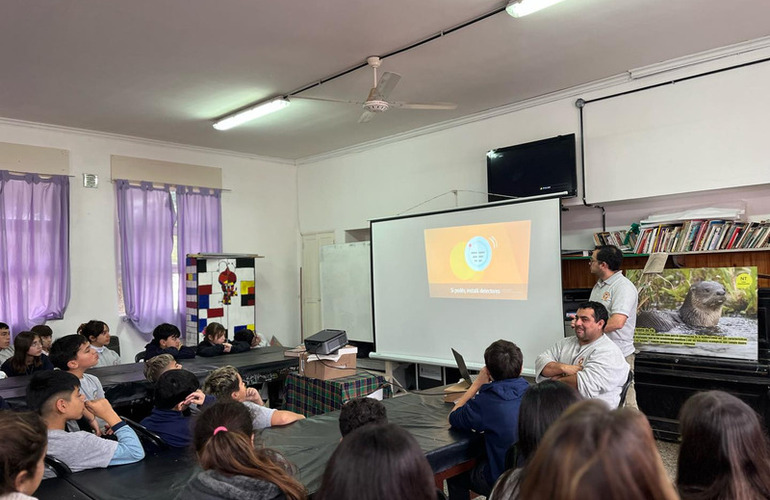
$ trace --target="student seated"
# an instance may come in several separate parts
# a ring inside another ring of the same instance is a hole
[[[289,411],[266,408],[257,390],[253,388],[247,388],[236,368],[228,365],[215,370],[205,379],[203,387],[204,393],[216,397],[216,401],[234,401],[243,403],[252,415],[253,429],[257,430],[273,426],[286,425],[305,418],[303,415]]]
[[[97,365],[99,358],[98,354],[84,336],[79,334],[71,334],[58,339],[51,345],[51,363],[58,369],[72,373],[79,379],[81,393],[88,401],[104,398],[105,394],[101,383],[96,376],[84,372]],[[88,424],[97,435],[101,435],[102,429],[106,422],[95,418],[87,408],[83,416],[88,420]],[[67,428],[74,431],[79,428],[72,422]]]
[[[267,346],[267,343],[261,335],[249,329],[242,329],[234,332],[234,340],[239,342],[243,342],[249,345],[251,349],[264,347]]]
[[[219,323],[214,322],[207,325],[204,331],[204,340],[200,342],[197,348],[197,355],[204,357],[211,357],[224,354],[245,352],[250,349],[249,344],[242,342],[236,341],[229,343],[226,336],[227,334],[226,329]]]
[[[28,375],[41,370],[53,370],[53,366],[48,357],[42,353],[42,344],[38,335],[29,331],[25,331],[19,333],[14,340],[14,355],[10,358],[3,362],[0,368],[8,377]]]
[[[43,477],[45,469],[44,459],[46,454],[47,438],[47,429],[45,423],[38,414],[31,412],[15,412],[5,411],[0,413],[0,476],[0,500],[35,500],[31,495],[36,491]]]
[[[756,412],[744,402],[729,394],[719,391],[710,391],[696,394],[686,401],[680,412],[681,444],[679,452],[677,484],[682,500],[699,499],[707,500],[728,499],[770,499],[770,448],[765,430]]]
[[[314,499],[321,500],[396,499],[403,500],[435,500],[437,496],[433,478],[433,473],[423,451],[409,432],[393,424],[367,425],[352,432],[342,440],[326,465],[320,488]]]
[[[526,473],[526,465],[535,452],[546,431],[561,415],[571,405],[582,400],[580,394],[573,388],[565,384],[548,380],[530,387],[524,395],[521,402],[518,420],[518,440],[516,444],[517,453],[512,467],[506,471],[499,477],[488,500],[514,500],[519,498],[520,483]]]
[[[187,370],[180,369],[167,371],[161,375],[156,384],[154,396],[154,407],[149,416],[142,420],[141,424],[149,430],[159,435],[171,447],[185,447],[189,445],[192,439],[189,407],[193,403],[200,405],[213,402],[212,398],[207,398],[199,388],[199,383],[197,377]]]
[[[352,431],[369,424],[387,424],[388,422],[386,409],[382,402],[372,398],[363,397],[349,400],[342,406],[339,418],[339,427],[341,435],[343,438]]]
[[[110,331],[108,326],[104,322],[96,320],[92,320],[80,325],[77,332],[87,338],[90,343],[92,348],[98,355],[97,367],[106,366],[113,366],[121,364],[120,356],[114,351],[106,347],[110,341]]]
[[[144,374],[146,379],[153,384],[155,384],[162,374],[169,370],[181,369],[182,365],[176,361],[174,357],[170,354],[160,354],[146,361],[144,365]]]
[[[9,325],[0,321],[0,364],[4,362],[8,359],[14,355],[14,349],[11,343],[11,335]]]
[[[50,351],[53,340],[53,332],[51,328],[47,325],[35,325],[29,330],[31,331],[39,336],[42,344],[42,350],[44,355],[48,356],[50,355]]]
[[[48,430],[48,454],[64,462],[74,472],[92,468],[99,468],[136,462],[144,458],[144,451],[136,434],[115,412],[106,398],[86,401],[80,390],[80,383],[76,376],[60,370],[38,372],[33,374],[27,389],[27,406],[42,415]],[[67,421],[81,419],[86,408],[93,414],[105,421],[118,441],[103,439],[91,433],[83,431],[69,432],[65,431]],[[45,477],[53,477],[52,471],[46,471]]]
[[[521,487],[520,498],[530,500],[571,500],[594,499],[639,500],[673,500],[679,499],[667,475],[655,443],[651,429],[646,417],[637,410],[628,408],[612,410],[603,402],[595,400],[580,401],[567,409],[545,434],[527,468]]]
[[[219,499],[234,500],[249,499],[276,500],[280,499],[301,500],[306,498],[305,487],[289,474],[289,465],[275,452],[255,447],[251,416],[244,406],[235,402],[218,402],[202,412],[195,422],[193,444],[197,459],[203,471],[197,474],[176,497],[181,500],[198,500]]]
[[[523,360],[522,352],[513,342],[498,340],[486,348],[484,355],[485,365],[469,389],[456,401],[455,406],[449,416],[449,421],[452,427],[463,430],[483,432],[486,452],[486,458],[478,461],[472,470],[451,478],[447,482],[450,499],[468,498],[469,489],[484,496],[488,496],[496,480],[505,469],[504,463],[507,450],[518,438],[518,417],[521,400],[529,385],[527,381],[520,377]]]
[[[170,354],[175,360],[184,359],[193,359],[196,355],[196,350],[194,347],[184,346],[181,343],[181,333],[176,325],[164,323],[155,327],[152,334],[154,339],[145,345],[145,362],[161,354]]]

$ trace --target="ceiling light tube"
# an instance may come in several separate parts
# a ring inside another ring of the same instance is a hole
[[[227,130],[237,126],[287,107],[290,103],[289,98],[281,97],[269,101],[263,102],[242,111],[237,112],[226,117],[214,123],[213,127],[218,130]]]
[[[507,5],[506,10],[508,14],[515,18],[519,18],[546,8],[563,1],[564,0],[511,0]]]

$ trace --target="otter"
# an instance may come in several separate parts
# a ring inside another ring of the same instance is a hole
[[[665,311],[639,311],[636,326],[638,328],[651,328],[658,332],[668,332],[679,326],[700,327],[716,327],[721,317],[722,306],[726,299],[726,292],[724,286],[714,281],[701,281],[692,285],[681,307],[677,312]]]

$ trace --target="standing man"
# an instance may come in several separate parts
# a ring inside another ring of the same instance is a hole
[[[622,274],[620,269],[623,258],[622,252],[616,246],[607,245],[596,247],[589,262],[590,271],[598,280],[591,293],[589,300],[602,303],[608,311],[609,318],[604,328],[604,333],[619,347],[631,369],[633,370],[635,357],[634,338],[638,301],[638,292],[634,284]],[[627,393],[625,406],[638,408],[633,383]]]

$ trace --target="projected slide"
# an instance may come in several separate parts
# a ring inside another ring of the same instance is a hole
[[[424,234],[430,297],[520,300],[526,300],[528,291],[529,261],[531,220],[427,229]]]

